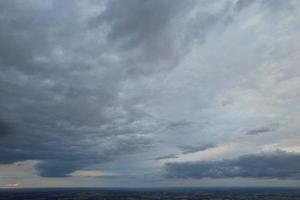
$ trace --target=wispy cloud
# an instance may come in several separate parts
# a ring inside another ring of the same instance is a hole
[[[203,144],[205,145],[191,146],[181,146],[180,149],[181,149],[183,154],[195,153],[200,151],[204,151],[208,149],[212,148],[216,146],[215,144]]]
[[[160,156],[155,158],[155,160],[160,160],[171,159],[179,157],[175,154],[168,154],[170,155]]]

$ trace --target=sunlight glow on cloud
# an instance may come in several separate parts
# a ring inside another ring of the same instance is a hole
[[[118,176],[121,174],[109,172],[104,171],[88,170],[77,170],[79,171],[75,171],[70,174],[71,176],[76,177],[101,177],[114,176]]]
[[[7,183],[9,184],[1,185],[0,188],[16,188],[20,186],[22,184],[18,183]]]

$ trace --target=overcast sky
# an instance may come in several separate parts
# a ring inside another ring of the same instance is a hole
[[[300,31],[300,0],[110,0],[106,1],[58,0],[0,0],[0,187],[102,187],[217,186],[300,186],[300,181]]]

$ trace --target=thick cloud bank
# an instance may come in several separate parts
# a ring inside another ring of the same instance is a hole
[[[300,154],[287,153],[283,152],[275,152],[271,154],[251,155],[247,155],[232,159],[217,161],[188,162],[182,163],[166,163],[166,176],[170,178],[189,178],[193,179],[212,178],[232,178],[236,177],[249,178],[260,178],[283,179],[300,179]]]

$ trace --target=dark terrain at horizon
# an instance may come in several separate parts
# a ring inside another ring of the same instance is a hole
[[[204,200],[244,200],[249,199],[254,200],[258,200],[262,199],[267,200],[300,200],[300,188],[33,188],[29,189],[0,189],[0,200],[16,200],[14,199],[23,200],[101,200],[137,200],[135,199],[144,200],[165,200],[169,199],[182,200],[184,199],[189,200],[203,199]]]

